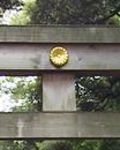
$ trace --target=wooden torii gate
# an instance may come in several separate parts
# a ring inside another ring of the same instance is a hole
[[[49,26],[43,27],[35,26],[37,27],[27,26],[16,27],[10,26],[2,26],[0,29],[0,75],[42,75],[43,89],[42,87],[43,95],[43,111],[39,113],[0,113],[0,139],[16,139],[39,138],[55,139],[68,138],[120,138],[120,113],[116,112],[98,112],[94,113],[80,112],[76,112],[76,103],[74,85],[74,76],[78,73],[82,75],[113,75],[120,76],[120,28],[83,28],[68,26]],[[57,54],[53,54],[53,60],[50,60],[51,54],[55,50],[63,50],[62,52],[67,55],[63,64],[60,64],[58,60],[61,54]],[[56,55],[58,56],[57,64],[54,63]]]

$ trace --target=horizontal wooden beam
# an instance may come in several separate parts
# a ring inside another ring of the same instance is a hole
[[[42,138],[46,139],[59,138],[57,139],[64,138],[120,138],[120,113],[97,113],[99,112],[93,113],[59,113],[55,112],[57,113],[0,113],[0,139],[7,139],[11,138],[16,139],[37,138]]]
[[[61,26],[19,26],[1,26],[0,29],[0,42],[4,42],[4,43],[8,42],[26,43],[120,43],[120,28],[109,28],[97,27],[99,28],[91,27],[87,27],[69,26],[64,26],[65,25]]]
[[[67,74],[69,73],[73,73],[73,71],[69,71],[65,72],[65,70],[59,70],[61,71],[56,70],[52,71],[48,70],[41,71],[37,70],[0,70],[0,76],[14,76],[12,77],[17,76],[21,76],[19,77],[24,76],[41,76],[45,74],[43,73],[52,73],[50,74],[55,73],[62,74],[63,72]],[[76,76],[78,77],[85,76],[83,77],[88,76],[112,76],[116,77],[120,76],[120,70],[85,70],[75,71],[74,69],[75,78]]]
[[[68,50],[69,56],[69,60],[67,64],[61,68],[57,68],[53,65],[51,63],[49,59],[50,50],[54,47],[60,45],[58,44],[9,44],[0,44],[0,70],[27,70],[25,71],[34,70],[39,71],[52,70],[56,70],[58,71],[65,70],[69,71],[70,70],[74,71],[79,70],[77,71],[86,70],[119,70],[120,68],[120,44],[92,44],[94,45],[86,44],[60,44]]]

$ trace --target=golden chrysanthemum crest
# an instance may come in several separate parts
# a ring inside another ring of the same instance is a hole
[[[58,46],[53,48],[52,49],[50,53],[50,61],[53,62],[51,63],[57,67],[61,67],[65,65],[68,61],[69,57],[67,49],[63,48],[65,47]]]

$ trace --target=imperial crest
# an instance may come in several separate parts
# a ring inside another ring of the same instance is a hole
[[[55,65],[57,67],[61,67],[65,65],[68,61],[69,57],[67,49],[66,49],[63,47],[62,47],[58,46],[60,47],[55,47],[51,50],[50,55],[50,60],[54,66]]]

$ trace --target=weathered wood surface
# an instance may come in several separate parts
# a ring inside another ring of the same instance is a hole
[[[69,26],[40,26],[1,26],[0,29],[0,42],[8,42],[27,43],[120,43],[120,28],[111,28],[105,27],[107,28],[99,27],[98,28],[92,27],[87,27]]]
[[[49,55],[50,51],[54,46],[58,46],[60,44],[0,44],[0,69],[3,70],[51,70],[55,70],[59,71],[64,70],[74,70],[72,71],[79,70],[116,70],[120,69],[120,44],[91,44],[93,45],[87,44],[63,44],[60,46],[62,46],[68,49],[69,56],[69,60],[67,64],[60,69],[56,69],[50,62],[49,59]]]
[[[97,27],[99,28],[91,27],[87,27],[69,26],[27,26],[1,26],[0,29],[0,42],[6,42],[33,43],[120,43],[120,28],[109,28]]]
[[[120,138],[120,113],[0,113],[0,139],[5,139],[10,138],[16,139],[24,138],[22,139],[29,138],[58,138]]]
[[[75,77],[73,73],[47,73],[45,74],[44,72],[43,76],[42,81],[43,79],[43,111],[76,111],[76,106],[75,89]]]

